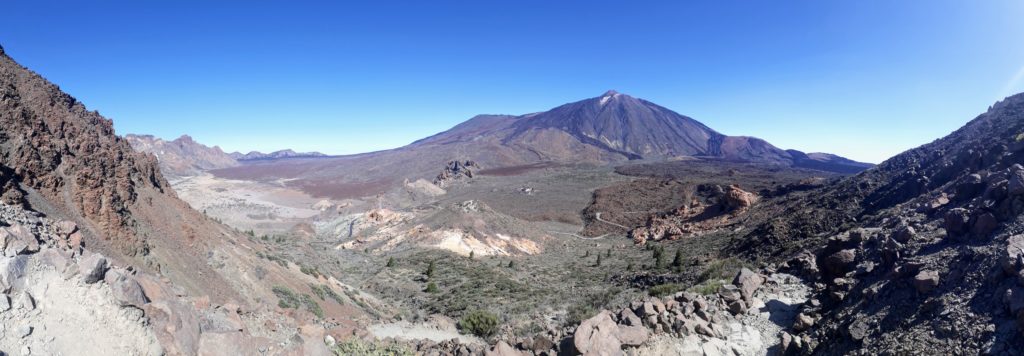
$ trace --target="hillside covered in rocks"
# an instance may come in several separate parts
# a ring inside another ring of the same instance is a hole
[[[305,273],[296,264],[265,257],[274,255],[254,242],[255,238],[219,223],[194,210],[176,197],[151,155],[136,153],[125,139],[115,135],[111,122],[39,76],[15,62],[0,49],[0,182],[2,202],[0,209],[0,281],[3,285],[0,349],[3,353],[107,355],[112,353],[146,355],[331,354],[324,340],[327,333],[346,335],[384,308],[330,277]]]

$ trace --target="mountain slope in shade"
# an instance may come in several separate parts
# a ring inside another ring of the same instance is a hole
[[[186,176],[193,175],[206,170],[236,166],[239,162],[224,152],[217,146],[209,147],[194,141],[190,136],[184,135],[172,141],[168,141],[149,135],[139,135],[129,134],[124,137],[136,151],[153,154],[157,159],[164,174],[171,176]]]

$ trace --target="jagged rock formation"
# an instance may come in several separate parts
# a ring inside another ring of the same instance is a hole
[[[280,150],[269,153],[264,153],[256,151],[251,151],[248,153],[243,154],[239,152],[233,152],[229,154],[230,157],[238,161],[245,161],[268,160],[287,158],[306,158],[327,157],[327,155],[319,152],[296,152],[290,149],[283,150]]]
[[[443,170],[434,178],[433,183],[441,188],[446,188],[456,181],[464,178],[469,179],[473,178],[473,170],[481,168],[474,162],[467,160],[465,161],[453,160],[448,162]]]
[[[194,175],[207,170],[237,166],[239,162],[224,152],[217,146],[209,147],[196,142],[188,134],[171,141],[166,141],[151,135],[137,135],[129,134],[125,138],[135,151],[151,154],[157,158],[163,173],[167,176],[187,176]]]
[[[20,66],[4,54],[0,52],[0,124],[4,128],[0,133],[0,171],[6,171],[3,196],[7,202],[17,201],[22,189],[31,189],[70,216],[79,216],[91,222],[97,233],[112,241],[124,252],[131,254],[144,253],[148,246],[134,234],[138,222],[131,212],[133,206],[139,204],[142,191],[173,197],[153,157],[134,154],[128,142],[114,135],[112,123],[94,111],[89,111],[79,102],[39,76]]]
[[[135,152],[127,141],[114,134],[111,122],[0,52],[0,185],[4,189],[0,198],[18,205],[0,205],[0,243],[5,255],[0,257],[0,277],[5,283],[3,291],[17,294],[0,300],[35,309],[28,312],[5,313],[0,323],[29,322],[33,325],[11,325],[0,339],[0,345],[6,352],[12,344],[44,351],[38,353],[90,354],[93,347],[106,347],[94,354],[160,354],[160,350],[169,355],[300,354],[327,354],[323,341],[326,328],[353,327],[353,320],[368,312],[354,303],[316,304],[314,300],[303,308],[284,309],[276,303],[280,295],[293,298],[316,293],[313,289],[341,294],[342,284],[332,278],[302,274],[290,261],[263,258],[265,250],[246,236],[202,216],[173,195],[153,156]],[[322,323],[318,314],[333,318],[334,323]],[[23,341],[37,334],[42,340]],[[99,331],[81,326],[101,326]],[[97,345],[81,345],[84,339]],[[135,323],[123,324],[123,317]]]
[[[644,226],[636,227],[629,232],[630,236],[636,244],[643,244],[648,241],[671,240],[692,236],[717,229],[728,224],[730,219],[746,211],[759,200],[757,194],[745,191],[734,185],[725,187],[717,185],[703,185],[698,187],[688,203],[671,212],[649,216]]]

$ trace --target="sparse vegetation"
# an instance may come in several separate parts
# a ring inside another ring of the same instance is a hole
[[[325,285],[317,285],[311,284],[310,287],[312,291],[316,294],[318,298],[322,300],[326,300],[326,298],[330,298],[339,304],[344,304],[344,302],[340,295],[334,292],[329,286]]]
[[[287,309],[297,309],[301,306],[303,306],[309,311],[318,317],[323,319],[324,313],[320,306],[310,295],[306,294],[298,295],[293,291],[286,287],[280,286],[276,286],[272,288],[272,292],[279,298],[278,306]]]
[[[300,271],[305,274],[312,276],[316,278],[319,278],[321,274],[317,268],[305,265],[300,265]]]
[[[716,293],[725,283],[725,281],[719,279],[717,280],[711,280],[695,285],[687,290],[692,292],[704,295],[710,295]]]
[[[678,284],[671,283],[669,284],[663,284],[652,287],[647,291],[651,296],[662,297],[668,295],[673,294],[682,290],[682,286]]]
[[[734,277],[735,275],[744,265],[742,261],[736,258],[731,257],[729,258],[716,260],[710,263],[700,275],[698,278],[698,283],[702,283],[709,280],[730,279]]]
[[[671,265],[677,272],[681,271],[681,270],[683,266],[683,258],[682,249],[677,249]]]
[[[285,287],[280,286],[276,286],[272,288],[272,292],[279,298],[278,306],[282,308],[289,309],[287,308],[297,309],[301,304],[298,296],[294,292],[289,289]]]
[[[660,246],[656,246],[652,248],[653,259],[655,260],[653,267],[655,269],[663,269],[665,265],[664,256],[664,247]]]
[[[487,338],[494,335],[498,329],[498,316],[487,311],[481,310],[478,310],[468,313],[460,319],[458,326],[463,333],[469,333],[483,338]]]
[[[301,299],[302,304],[304,305],[306,309],[319,318],[324,318],[324,312],[320,306],[310,295],[306,294],[302,294]]]
[[[434,261],[430,261],[426,270],[424,273],[428,278],[433,277],[433,276],[435,272],[435,263]]]
[[[338,344],[333,351],[335,355],[340,356],[413,356],[415,353],[410,349],[405,346],[393,343],[384,343],[373,341],[366,341],[356,338],[347,341],[343,341]]]

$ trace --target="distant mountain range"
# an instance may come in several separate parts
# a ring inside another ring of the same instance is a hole
[[[432,178],[451,160],[473,160],[484,172],[495,169],[533,166],[540,163],[557,165],[588,164],[598,165],[619,164],[630,161],[657,161],[691,159],[716,160],[819,170],[847,174],[855,173],[873,166],[830,154],[780,149],[759,138],[724,135],[693,119],[647,101],[612,91],[600,96],[563,105],[544,112],[522,115],[479,115],[448,130],[395,149],[354,155],[328,157],[315,160],[276,160],[216,169],[213,173],[227,178],[244,179],[285,178],[295,185],[315,195],[345,197],[377,191],[407,179]],[[342,190],[356,193],[336,193]]]
[[[265,153],[254,151],[244,154],[237,152],[233,152],[227,155],[238,161],[266,160],[270,159],[291,158],[327,157],[328,155],[318,152],[296,152],[290,149],[286,149],[269,153]]]
[[[480,147],[491,145],[509,149],[514,152],[503,153],[525,161],[571,161],[588,160],[602,162],[645,159],[664,159],[691,157],[774,164],[844,173],[854,173],[873,166],[834,155],[780,149],[761,139],[752,137],[724,135],[695,120],[648,101],[609,90],[601,96],[563,105],[544,112],[519,116],[487,115],[478,116],[449,130],[416,142],[403,149],[439,148],[445,146],[459,146]]]
[[[271,153],[263,153],[255,151],[244,154],[238,152],[226,153],[218,146],[210,147],[197,142],[187,135],[183,135],[175,140],[167,141],[151,135],[143,135],[129,134],[124,137],[136,151],[154,154],[159,161],[161,169],[166,175],[179,177],[193,175],[203,171],[238,166],[239,162],[288,158],[319,157],[326,157],[327,155],[317,152],[298,153],[290,149],[276,151]]]

